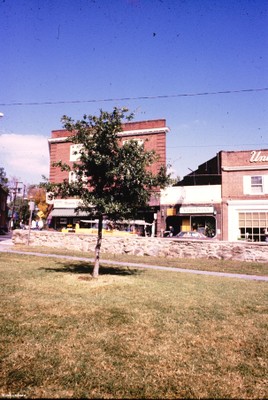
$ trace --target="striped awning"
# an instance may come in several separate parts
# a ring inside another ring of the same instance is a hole
[[[88,213],[84,211],[81,211],[75,212],[75,209],[67,208],[57,208],[53,209],[50,215],[52,217],[84,217],[88,216]]]

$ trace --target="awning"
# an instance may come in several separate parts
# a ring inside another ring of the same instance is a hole
[[[84,211],[81,211],[75,212],[75,209],[65,208],[66,209],[60,208],[55,208],[57,209],[53,209],[50,215],[50,217],[85,217],[89,215],[89,213]]]

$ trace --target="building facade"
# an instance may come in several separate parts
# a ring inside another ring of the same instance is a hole
[[[265,235],[264,231],[268,226],[268,149],[262,150],[240,151],[221,151],[213,158],[200,165],[197,170],[185,176],[175,187],[162,191],[161,198],[161,229],[166,229],[169,224],[174,225],[175,231],[198,229],[208,231],[220,240],[234,241],[238,240],[265,241]]]
[[[136,140],[140,143],[143,143],[146,151],[154,150],[158,156],[158,160],[151,166],[152,173],[156,173],[161,166],[166,166],[166,135],[169,129],[166,125],[166,119],[148,120],[147,121],[133,122],[126,123],[122,125],[122,132],[118,133],[118,138],[122,145],[125,141],[132,140]],[[66,130],[55,130],[51,134],[51,138],[47,141],[49,142],[50,164],[50,175],[49,179],[51,183],[59,183],[66,179],[72,181],[74,178],[73,172],[62,171],[57,168],[52,165],[60,160],[70,166],[77,160],[77,152],[79,149],[79,145],[73,144],[70,140],[71,133]],[[82,217],[87,217],[87,214],[81,212],[77,215],[74,210],[78,205],[79,200],[75,199],[56,199],[54,202],[54,208],[50,215],[52,219],[51,226],[56,229],[60,229],[74,224]],[[141,210],[139,217],[144,219],[148,222],[152,223],[155,219],[160,210],[160,199],[159,194],[151,197],[149,207],[145,210]]]
[[[239,239],[246,239],[254,241],[265,241],[265,236],[264,231],[268,226],[268,149],[262,150],[243,151],[233,152],[221,152],[222,186],[222,207],[223,229],[223,239],[232,241]]]
[[[159,225],[161,226],[162,234],[172,226],[175,235],[181,231],[189,231],[194,230],[199,231],[213,237],[215,236],[219,237],[221,234],[221,185],[206,186],[198,185],[190,186],[174,186],[161,191],[161,208]]]

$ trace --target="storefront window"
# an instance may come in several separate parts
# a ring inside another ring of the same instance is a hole
[[[191,215],[187,216],[167,216],[166,223],[166,231],[171,225],[174,230],[174,236],[181,231],[197,231],[202,233],[209,237],[214,237],[216,234],[216,219],[214,216],[196,215]]]
[[[216,220],[214,216],[191,216],[191,222],[192,230],[195,230],[200,232],[204,234],[209,237],[214,237],[216,234]]]
[[[246,213],[239,213],[239,227],[241,235],[241,239],[252,241],[256,241],[258,242],[265,241],[264,229],[268,228],[268,212],[248,212]]]

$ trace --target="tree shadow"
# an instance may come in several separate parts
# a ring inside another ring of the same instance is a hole
[[[91,275],[93,271],[93,262],[81,262],[77,263],[67,262],[63,266],[57,267],[43,267],[39,269],[49,272],[74,273],[72,274],[86,274]],[[113,265],[109,266],[100,264],[99,275],[128,276],[141,274],[143,271],[139,269],[131,268],[127,266],[115,266]]]

